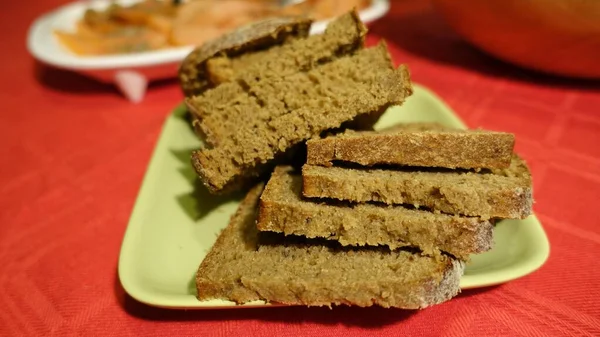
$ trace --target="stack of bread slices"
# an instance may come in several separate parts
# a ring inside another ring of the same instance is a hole
[[[531,179],[525,163],[513,153],[513,134],[480,130],[460,130],[430,123],[403,124],[373,132],[372,126],[389,106],[401,104],[413,92],[406,66],[394,67],[384,42],[372,48],[364,48],[365,28],[354,11],[333,21],[323,35],[306,35],[311,22],[301,19],[272,19],[243,28],[197,49],[182,63],[180,77],[194,126],[207,145],[192,154],[192,163],[205,186],[214,194],[248,189],[246,197],[198,269],[196,283],[199,300],[220,299],[244,303],[256,300],[278,303],[316,306],[342,304],[417,309],[447,301],[460,292],[460,279],[470,255],[484,252],[492,248],[494,222],[498,219],[527,217],[532,209]]]

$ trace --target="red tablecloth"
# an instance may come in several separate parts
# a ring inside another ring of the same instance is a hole
[[[460,41],[437,17],[425,1],[394,1],[391,14],[371,27],[370,42],[385,36],[397,62],[409,63],[415,81],[434,89],[470,125],[514,132],[517,136],[517,149],[528,161],[534,176],[535,209],[551,241],[551,256],[546,265],[530,276],[496,287],[466,292],[448,303],[417,312],[371,308],[286,308],[249,310],[171,311],[144,306],[127,296],[118,282],[117,261],[122,237],[144,173],[164,119],[182,97],[174,80],[153,85],[142,104],[129,104],[113,88],[70,73],[38,66],[25,50],[26,29],[35,17],[66,0],[3,1],[0,95],[2,106],[0,117],[0,283],[0,336],[34,335],[202,335],[301,335],[346,336],[367,334],[429,336],[600,335],[600,220],[600,97],[598,83],[556,79],[526,72],[487,57]]]

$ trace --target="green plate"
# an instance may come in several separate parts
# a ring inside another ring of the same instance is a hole
[[[198,266],[215,241],[220,230],[225,227],[243,195],[239,194],[227,197],[212,196],[197,181],[189,160],[190,151],[201,146],[184,117],[184,109],[180,105],[167,119],[151,160],[132,213],[122,245],[119,262],[119,278],[125,290],[134,298],[146,304],[163,307],[192,309],[226,307],[234,306],[242,308],[266,305],[262,301],[239,306],[231,302],[219,300],[200,302],[195,297],[194,277]],[[495,246],[491,251],[473,256],[461,281],[461,288],[465,289],[495,285],[522,277],[538,269],[546,260],[549,254],[549,243],[540,222],[533,215],[524,220],[505,220],[498,223],[494,234]],[[457,127],[465,127],[464,123],[435,95],[421,86],[416,85],[414,95],[401,107],[390,108],[379,121],[377,127],[384,127],[400,122],[431,121]]]

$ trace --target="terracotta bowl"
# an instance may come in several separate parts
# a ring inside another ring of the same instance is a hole
[[[506,61],[524,67],[557,75],[584,78],[600,79],[600,0],[557,0],[553,1],[543,0],[432,0],[435,7],[453,29],[471,43],[486,52]]]

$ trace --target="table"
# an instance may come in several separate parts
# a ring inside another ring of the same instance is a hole
[[[529,162],[534,178],[535,209],[551,241],[551,255],[546,265],[530,276],[497,287],[465,291],[453,301],[418,312],[376,308],[288,308],[247,310],[171,311],[144,306],[126,295],[118,282],[117,261],[122,237],[145,170],[165,117],[182,97],[175,80],[153,84],[145,100],[136,106],[125,101],[114,88],[94,82],[78,75],[37,65],[26,51],[24,42],[28,26],[34,18],[67,0],[42,0],[34,2],[13,0],[2,5],[6,18],[0,21],[4,50],[0,67],[0,97],[4,107],[0,117],[0,263],[2,270],[0,277],[0,336],[36,335],[98,335],[187,336],[285,335],[358,336],[370,333],[388,336],[499,336],[600,335],[600,268],[600,214],[597,203],[600,199],[600,89],[599,83],[554,78],[525,71],[488,57],[461,41],[435,14],[427,1],[413,0],[394,1],[389,16],[371,26],[370,45],[382,37],[387,40],[395,61],[409,64],[414,80],[433,89],[471,126],[514,132],[517,137],[516,150]]]

